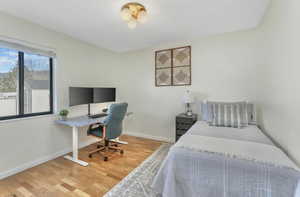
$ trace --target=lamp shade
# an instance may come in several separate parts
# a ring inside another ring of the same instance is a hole
[[[192,91],[187,90],[184,95],[183,98],[183,102],[186,103],[194,103],[194,97],[191,92]]]

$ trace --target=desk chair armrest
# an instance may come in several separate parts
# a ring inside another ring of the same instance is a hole
[[[90,135],[90,131],[97,130],[97,129],[101,129],[102,131],[102,136],[104,133],[103,129],[107,126],[101,123],[96,123],[94,124],[93,124],[89,126],[87,131],[88,135]]]

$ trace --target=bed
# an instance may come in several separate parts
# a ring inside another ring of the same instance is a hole
[[[244,128],[233,128],[209,126],[207,122],[203,121],[198,121],[193,126],[171,149],[154,180],[152,187],[158,194],[164,197],[300,197],[300,189],[299,185],[300,175],[298,168],[280,149],[276,147],[268,137],[255,125],[250,125]]]

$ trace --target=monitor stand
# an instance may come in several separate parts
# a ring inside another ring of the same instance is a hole
[[[88,118],[89,118],[93,119],[100,118],[107,116],[107,113],[92,114],[91,115],[90,108],[90,104],[88,104],[88,115],[87,113]]]
[[[88,112],[87,116],[90,117],[91,116],[90,111],[90,104],[88,104]]]

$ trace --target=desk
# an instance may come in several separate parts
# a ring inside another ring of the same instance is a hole
[[[65,121],[59,120],[54,121],[59,124],[64,125],[71,127],[72,127],[72,132],[73,150],[72,157],[68,155],[63,158],[70,160],[83,166],[88,166],[88,163],[78,159],[78,128],[81,127],[88,126],[97,123],[102,123],[105,118],[105,117],[98,118],[92,119],[93,118],[88,118],[88,116],[82,116],[78,117],[70,118]]]

